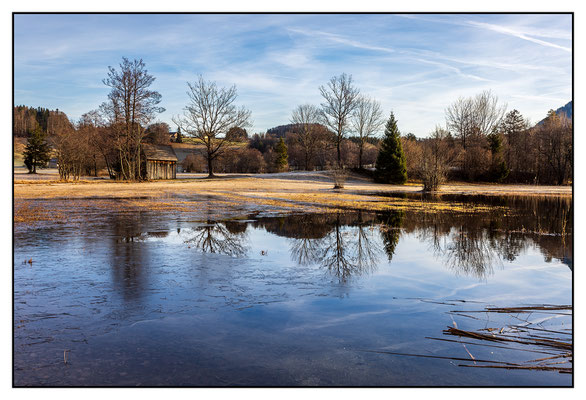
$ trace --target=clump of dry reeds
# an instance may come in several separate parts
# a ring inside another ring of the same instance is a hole
[[[506,324],[499,327],[487,327],[476,330],[467,330],[459,329],[454,320],[454,327],[449,326],[443,331],[444,335],[457,337],[457,339],[427,337],[427,339],[460,343],[464,347],[470,358],[431,355],[425,354],[413,354],[383,351],[365,350],[371,352],[386,354],[417,357],[443,359],[459,361],[458,366],[465,367],[506,369],[517,370],[552,371],[563,373],[573,373],[573,353],[572,330],[567,328],[561,329],[551,329],[544,326],[542,321],[565,315],[571,317],[572,313],[572,305],[533,305],[531,306],[501,307],[487,307],[477,310],[451,310],[448,314],[468,317],[477,320],[478,318],[471,314],[483,313],[487,315],[487,324],[491,313],[504,314],[509,314],[512,318],[522,323]],[[524,361],[488,360],[475,358],[465,345],[473,345],[485,347],[498,348],[547,355],[544,357],[535,358]],[[528,318],[522,319],[520,315],[531,315],[536,313],[541,314],[551,314],[540,319],[538,323],[530,322]],[[450,303],[436,302],[443,305]]]

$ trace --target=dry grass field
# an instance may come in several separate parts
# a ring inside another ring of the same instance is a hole
[[[377,184],[366,178],[356,175],[349,176],[344,189],[334,191],[332,179],[328,172],[295,172],[257,175],[237,174],[224,175],[214,179],[205,179],[205,174],[179,174],[176,180],[141,182],[116,182],[103,177],[85,179],[78,182],[59,182],[56,170],[42,170],[38,175],[29,175],[23,168],[17,168],[14,175],[15,221],[20,222],[48,219],[53,213],[57,219],[64,211],[57,209],[60,201],[69,200],[70,207],[96,206],[105,201],[127,209],[146,209],[164,212],[200,212],[203,201],[208,210],[213,209],[221,214],[221,210],[269,210],[278,212],[352,209],[382,211],[390,209],[403,209],[433,211],[452,210],[478,212],[483,205],[474,206],[436,201],[425,201],[385,196],[390,193],[419,193],[423,187],[419,184],[393,185]],[[450,183],[442,188],[441,193],[526,196],[572,196],[572,187],[566,186],[497,185],[457,183]],[[54,214],[48,207],[55,206]],[[37,201],[44,200],[42,208]]]

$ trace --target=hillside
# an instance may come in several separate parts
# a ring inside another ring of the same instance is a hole
[[[555,110],[555,111],[557,115],[564,114],[570,119],[574,118],[573,117],[573,102],[571,101],[565,105]],[[544,122],[546,118],[544,118],[535,125],[540,125]]]

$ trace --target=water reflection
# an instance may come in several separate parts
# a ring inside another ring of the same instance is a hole
[[[380,260],[381,246],[391,262],[402,234],[414,234],[424,243],[428,244],[437,258],[456,274],[485,279],[494,273],[494,268],[503,265],[503,261],[512,262],[531,246],[540,249],[546,262],[556,259],[572,268],[572,198],[549,197],[543,198],[506,198],[481,196],[477,203],[500,207],[491,208],[475,213],[448,212],[436,213],[393,211],[378,214],[365,212],[309,215],[262,219],[254,224],[272,233],[293,239],[290,245],[291,258],[300,265],[320,265],[345,283],[351,277],[374,271]]]
[[[246,255],[248,249],[246,244],[247,240],[246,229],[246,225],[237,223],[222,223],[209,220],[206,224],[193,228],[190,234],[191,238],[185,241],[187,243],[206,253],[213,253],[222,254],[234,257],[242,257]]]
[[[571,275],[566,268],[540,263],[539,253],[545,261],[559,260],[572,267],[572,201],[549,199],[539,201],[532,199],[526,203],[518,202],[506,210],[486,210],[478,213],[393,211],[385,213],[356,212],[296,215],[240,221],[195,222],[180,214],[118,212],[86,217],[83,225],[59,224],[15,233],[14,302],[15,381],[19,384],[200,384],[372,384],[384,385],[425,384],[555,384],[562,377],[510,374],[504,371],[463,371],[450,365],[421,360],[357,353],[355,349],[395,348],[406,353],[443,354],[462,351],[461,344],[434,343],[432,348],[416,338],[428,337],[451,321],[441,311],[448,303],[414,302],[412,298],[454,299],[502,301],[506,306],[532,303],[571,304]],[[70,350],[68,366],[63,365],[63,349]],[[565,324],[551,328],[566,333],[572,328]],[[516,263],[514,268],[497,269],[509,261]],[[266,257],[258,257],[260,249],[270,249]],[[479,285],[471,284],[476,278],[488,281]],[[340,378],[340,366],[350,372]],[[478,360],[488,355],[474,351]],[[530,322],[541,323],[537,313]],[[33,258],[32,266],[21,262]]]
[[[262,228],[278,236],[289,238],[288,244],[291,260],[301,266],[319,266],[343,283],[348,282],[351,278],[375,272],[385,255],[388,261],[392,261],[402,235],[415,235],[449,269],[457,275],[464,275],[484,280],[493,274],[495,267],[501,267],[505,261],[512,262],[531,247],[539,248],[546,262],[556,259],[572,268],[572,236],[573,228],[571,199],[557,197],[535,198],[519,198],[479,197],[476,203],[509,208],[488,209],[478,213],[444,212],[432,213],[392,210],[384,213],[358,212],[294,215],[260,219],[252,222],[234,221],[219,222],[210,219],[204,224],[173,228],[186,244],[202,252],[227,255],[233,257],[245,257],[250,247],[247,227]],[[110,254],[112,259],[112,272],[125,296],[138,296],[147,278],[144,272],[153,260],[152,248],[138,245],[148,238],[166,240],[170,231],[163,225],[153,229],[148,214],[113,214],[108,217],[112,241]],[[460,197],[449,200],[463,201]]]
[[[139,242],[143,241],[149,235],[144,232],[145,227],[149,225],[150,219],[148,215],[139,212],[137,215],[123,215],[109,214],[107,218],[112,230],[110,238],[112,245],[109,253],[111,260],[113,282],[115,283],[123,297],[128,300],[135,300],[142,296],[149,275],[144,272],[149,268],[151,260],[150,250],[148,246],[139,246]]]
[[[397,245],[399,241],[401,231],[400,230],[404,217],[404,211],[389,211],[379,216],[380,228],[380,232],[386,253],[389,261],[391,261]]]

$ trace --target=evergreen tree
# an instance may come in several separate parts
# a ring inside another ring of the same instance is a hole
[[[46,135],[38,125],[31,133],[26,146],[25,150],[23,154],[24,158],[24,162],[30,173],[36,173],[36,167],[44,167],[50,159],[50,155],[51,149],[45,139]]]
[[[487,136],[488,145],[491,152],[492,163],[489,172],[488,178],[493,181],[502,182],[506,179],[510,172],[506,162],[503,158],[502,154],[503,144],[503,139],[500,133],[496,129]]]
[[[176,143],[183,143],[182,138],[181,130],[180,127],[178,127],[176,137]]]
[[[287,169],[288,165],[288,154],[287,147],[282,137],[281,137],[275,148],[276,155],[275,162],[275,166],[277,171],[283,171]]]
[[[406,159],[402,147],[400,139],[400,133],[397,126],[397,122],[392,111],[390,117],[386,125],[383,139],[381,143],[381,147],[377,157],[376,164],[375,178],[379,182],[385,183],[402,184],[407,181]]]

